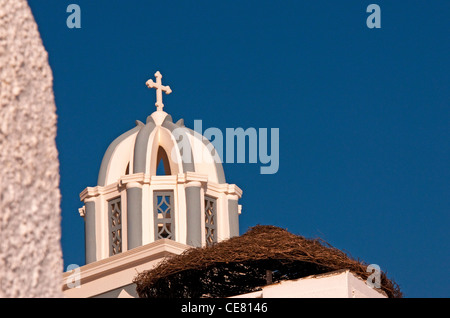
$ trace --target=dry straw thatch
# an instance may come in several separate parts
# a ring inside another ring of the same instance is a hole
[[[190,248],[179,255],[164,259],[157,267],[152,270],[139,273],[134,280],[139,298],[175,298],[226,297],[255,291],[268,283],[320,274],[338,270],[348,269],[356,275],[365,280],[373,273],[366,271],[368,265],[361,261],[353,259],[343,252],[320,239],[307,239],[301,236],[295,235],[279,227],[258,225],[249,229],[246,233],[241,236],[232,238],[209,247],[197,248]],[[387,278],[386,273],[381,272],[381,291],[389,297],[396,298],[403,297],[399,285]]]

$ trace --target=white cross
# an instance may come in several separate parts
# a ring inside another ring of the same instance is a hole
[[[162,111],[164,106],[163,102],[162,101],[162,92],[164,91],[167,95],[171,93],[172,91],[169,86],[163,86],[161,81],[162,77],[161,73],[158,71],[154,74],[156,78],[156,83],[151,79],[149,79],[146,83],[147,87],[150,88],[156,88],[156,93],[157,101],[155,104],[156,108],[157,106],[157,111]]]

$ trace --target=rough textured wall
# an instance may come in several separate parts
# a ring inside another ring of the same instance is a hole
[[[44,48],[30,8],[25,0],[0,0],[0,178],[0,297],[63,297],[61,292],[63,267],[60,240],[61,233],[60,221],[59,163],[55,141],[56,131],[56,119],[51,70],[49,66],[47,53]]]

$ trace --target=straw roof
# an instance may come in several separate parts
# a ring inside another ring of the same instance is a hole
[[[354,259],[320,239],[307,239],[301,236],[293,234],[279,227],[258,225],[249,229],[244,235],[225,240],[210,247],[191,248],[178,255],[163,260],[158,266],[151,270],[139,273],[133,281],[137,286],[136,290],[140,298],[175,298],[226,297],[255,291],[267,284],[340,270],[347,269],[363,279],[367,279],[373,272],[366,272],[368,264]],[[386,273],[381,272],[381,291],[389,297],[397,298],[402,296],[399,286],[393,281],[387,278]]]

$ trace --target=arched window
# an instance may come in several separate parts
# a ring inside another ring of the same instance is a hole
[[[158,148],[157,158],[157,162],[156,175],[171,175],[171,172],[169,160],[166,151],[161,147]]]

